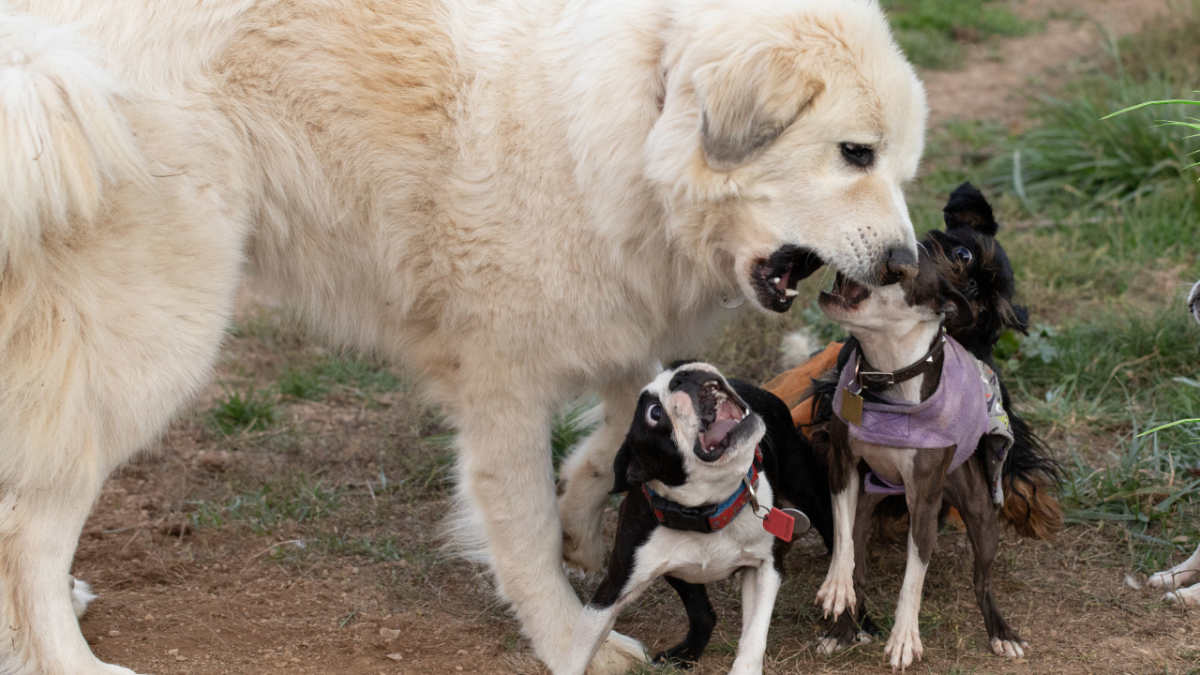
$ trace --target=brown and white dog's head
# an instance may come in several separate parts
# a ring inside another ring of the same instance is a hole
[[[889,348],[904,348],[903,341],[918,334],[922,324],[946,322],[950,326],[971,324],[975,317],[968,299],[943,276],[938,273],[936,265],[928,255],[921,252],[918,275],[895,284],[873,289],[865,287],[839,273],[830,291],[822,292],[819,297],[819,304],[824,313],[840,325],[868,348],[873,344]],[[927,348],[925,344],[909,346],[919,352]]]
[[[614,493],[624,492],[643,483],[649,483],[656,493],[686,506],[698,506],[722,501],[735,491],[753,460],[755,448],[765,433],[765,425],[761,417],[750,409],[716,368],[706,363],[690,362],[664,371],[643,389],[629,432],[614,462]]]
[[[770,0],[744,3],[704,0],[681,3],[664,37],[662,113],[646,143],[647,177],[656,185],[666,205],[671,233],[689,253],[715,268],[734,271],[740,290],[764,309],[782,312],[790,307],[796,283],[827,262],[858,283],[879,286],[916,273],[916,241],[901,187],[914,176],[922,153],[927,109],[922,86],[893,40],[876,0]]]

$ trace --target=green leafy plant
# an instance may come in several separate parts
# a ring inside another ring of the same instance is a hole
[[[225,435],[231,435],[244,432],[265,430],[271,426],[275,419],[275,402],[268,392],[258,391],[252,386],[244,392],[233,391],[222,385],[226,395],[209,411],[209,417],[213,427]]]

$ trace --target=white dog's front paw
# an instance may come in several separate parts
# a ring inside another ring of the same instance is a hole
[[[587,573],[599,572],[603,566],[606,550],[600,532],[570,530],[564,522],[562,550],[563,561],[571,568]]]
[[[1200,605],[1200,584],[1186,588],[1178,589],[1164,595],[1163,601],[1166,602],[1180,603],[1186,605]]]
[[[1200,575],[1200,571],[1186,569],[1178,572],[1175,568],[1151,575],[1147,581],[1148,586],[1154,588],[1159,588],[1170,591],[1189,585],[1196,580]]]
[[[1024,658],[1025,654],[1023,649],[1028,648],[1028,644],[1022,641],[1016,640],[1002,640],[999,638],[994,638],[991,642],[991,646],[995,655],[1010,658]]]
[[[816,603],[823,605],[824,617],[836,619],[844,611],[852,609],[857,601],[852,577],[841,575],[829,575],[816,594]]]
[[[919,626],[914,623],[906,626],[896,626],[893,630],[885,647],[885,655],[890,656],[890,661],[893,671],[898,669],[903,671],[915,661],[921,660],[923,653],[923,648],[919,633]]]
[[[612,630],[604,643],[597,652],[590,663],[586,671],[586,675],[622,675],[630,671],[637,665],[648,662],[644,647],[639,641]]]
[[[89,604],[98,597],[91,590],[90,585],[83,581],[70,576],[70,596],[75,616],[79,619],[83,617]]]

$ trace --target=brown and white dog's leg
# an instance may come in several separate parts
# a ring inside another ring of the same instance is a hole
[[[1197,322],[1200,322],[1200,281],[1198,281],[1191,290],[1188,297],[1188,306],[1189,310]]]
[[[825,616],[837,619],[844,611],[854,608],[856,600],[853,576],[855,561],[853,531],[860,486],[856,472],[850,472],[855,476],[832,495],[832,502],[834,526],[834,548],[830,565],[825,581],[817,592],[816,601],[822,605]]]
[[[870,641],[865,632],[873,629],[866,616],[865,603],[866,564],[867,560],[866,548],[870,534],[873,517],[876,508],[883,499],[883,495],[862,492],[859,497],[855,516],[853,532],[854,556],[855,560],[853,576],[856,605],[853,612],[844,612],[837,619],[827,634],[818,641],[818,651],[826,656],[857,642],[866,643]]]
[[[586,572],[598,572],[604,564],[605,550],[601,529],[603,510],[613,486],[613,460],[628,430],[629,422],[635,411],[641,388],[654,377],[655,368],[633,373],[602,389],[604,419],[601,426],[576,447],[562,465],[557,486],[563,537],[563,560],[572,566]]]
[[[822,605],[825,617],[832,615],[835,620],[845,611],[855,606],[855,594],[853,576],[855,561],[853,532],[861,481],[857,467],[858,463],[849,444],[848,428],[836,418],[830,424],[831,438],[827,458],[834,524],[834,547],[829,569],[826,578],[816,594],[816,602]]]
[[[781,581],[780,575],[773,565],[773,560],[767,560],[758,569],[748,568],[742,572],[743,618],[743,625],[736,658],[729,675],[761,675],[771,616]]]
[[[953,472],[946,480],[946,497],[963,518],[974,553],[974,588],[993,652],[997,655],[1013,658],[1022,658],[1028,646],[1006,622],[995,601],[991,570],[1000,539],[1000,530],[986,472],[978,454]]]
[[[904,669],[922,657],[923,648],[920,636],[919,615],[924,580],[930,559],[936,546],[937,520],[942,500],[946,469],[952,456],[952,447],[949,451],[925,450],[915,451],[911,468],[902,470],[910,519],[910,527],[906,570],[898,600],[894,625],[885,648],[885,654],[889,655],[893,670]]]

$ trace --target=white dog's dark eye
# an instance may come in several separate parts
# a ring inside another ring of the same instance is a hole
[[[652,426],[657,426],[662,418],[663,410],[660,404],[655,403],[647,407],[646,412],[646,422]]]
[[[865,168],[869,167],[874,161],[874,149],[870,146],[851,143],[841,143],[840,148],[842,155],[848,163],[858,167]]]
[[[973,257],[972,252],[967,248],[963,246],[959,246],[954,251],[954,255],[961,261],[965,263],[970,263]]]

